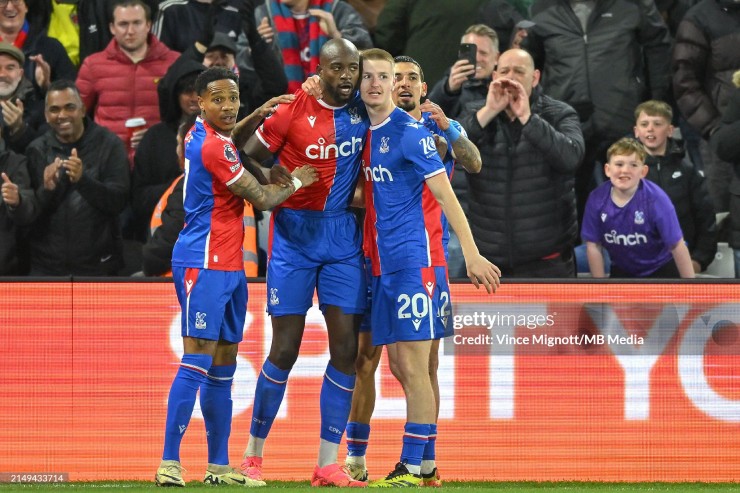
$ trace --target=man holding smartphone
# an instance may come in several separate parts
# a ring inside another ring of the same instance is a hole
[[[483,24],[476,24],[469,27],[462,37],[458,53],[458,59],[450,68],[442,79],[436,83],[428,97],[440,106],[446,115],[455,119],[461,112],[466,103],[486,98],[489,84],[499,56],[499,40],[495,30]]]

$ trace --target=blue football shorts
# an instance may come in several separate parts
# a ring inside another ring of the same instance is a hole
[[[371,319],[372,297],[372,267],[371,260],[365,256],[365,273],[367,285],[366,296],[366,308],[363,315],[363,319],[359,328],[359,332],[371,332]]]
[[[374,345],[384,345],[402,341],[418,341],[439,339],[451,334],[452,325],[450,292],[448,283],[446,267],[413,268],[373,277],[372,284],[372,308],[371,313],[372,341]]]
[[[327,305],[339,306],[345,314],[361,314],[365,311],[367,286],[362,255],[360,230],[355,215],[348,211],[314,211],[282,209],[272,214],[271,221],[269,257],[267,271],[267,312],[273,316],[296,315],[305,315],[313,303],[314,290],[318,292],[320,308],[323,312]]]
[[[191,337],[212,340],[224,340],[231,343],[238,343],[242,341],[248,301],[247,280],[244,271],[223,271],[207,269],[176,267],[172,266],[172,273],[178,299],[182,310],[181,325],[182,337]]]

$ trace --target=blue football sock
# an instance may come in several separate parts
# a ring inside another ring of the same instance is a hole
[[[258,438],[266,438],[277,414],[284,395],[290,370],[282,370],[273,365],[269,360],[265,360],[257,382],[253,407],[252,420],[250,430],[250,434]]]
[[[423,453],[422,459],[425,460],[432,460],[432,461],[436,459],[436,452],[435,448],[437,433],[437,424],[435,423],[430,425],[430,430],[428,440]]]
[[[233,403],[231,397],[231,392],[234,374],[236,370],[236,364],[220,366],[211,366],[206,380],[200,389],[200,402],[207,434],[208,456],[208,463],[212,464],[229,465],[228,444],[231,428]]]
[[[356,422],[348,422],[346,429],[346,439],[348,450],[348,457],[356,457],[365,456],[369,441],[370,425],[368,424]]]
[[[346,427],[351,407],[352,393],[354,389],[356,376],[352,375],[347,375],[339,371],[329,363],[326,369],[320,394],[321,428],[320,437],[329,442],[339,444]]]
[[[427,443],[430,429],[430,424],[423,424],[407,422],[404,428],[403,444],[401,457],[400,461],[412,466],[420,467],[424,450]]]
[[[211,355],[195,354],[185,354],[182,358],[178,371],[171,386],[168,401],[163,459],[179,461],[180,443],[191,418],[198,389],[205,382],[207,373],[212,363]]]

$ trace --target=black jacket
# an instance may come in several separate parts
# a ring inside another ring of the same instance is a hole
[[[721,125],[711,138],[711,142],[719,158],[733,164],[734,174],[730,187],[730,237],[729,242],[730,246],[736,249],[740,249],[740,88],[735,88],[730,96],[726,107],[723,113]]]
[[[50,65],[51,73],[51,82],[63,79],[75,81],[77,72],[65,49],[59,41],[43,34],[39,34],[27,38],[22,50],[26,58],[23,68],[25,76],[32,82],[37,93],[41,96],[45,94],[45,90],[42,90],[35,81],[35,72],[36,64],[30,57],[36,55],[42,55],[45,61]]]
[[[631,130],[634,124],[633,109],[645,99],[666,99],[670,85],[670,39],[668,30],[656,8],[653,0],[597,0],[585,33],[568,0],[537,0],[531,8],[534,25],[521,45],[534,56],[536,66],[542,70],[541,84],[547,95],[570,105],[578,111],[586,140],[594,136],[609,140],[616,140]]]
[[[691,125],[706,138],[720,124],[721,114],[734,87],[731,82],[733,72],[740,67],[740,4],[733,9],[723,9],[717,0],[704,0],[690,9],[684,17],[678,28],[672,59],[673,69],[673,89],[678,107]]]
[[[475,112],[486,103],[482,101],[468,105],[460,120],[470,139],[479,148],[483,163],[481,173],[467,175],[470,187],[468,216],[473,234],[481,254],[499,266],[505,274],[508,268],[519,266],[556,253],[565,253],[573,248],[578,233],[577,228],[574,183],[575,172],[583,156],[585,146],[576,112],[569,106],[545,95],[536,87],[531,99],[531,118],[523,127],[518,120],[511,121],[503,111],[483,129],[478,122]]]
[[[167,202],[161,216],[161,225],[152,233],[150,238],[143,247],[142,251],[143,265],[143,271],[146,276],[160,276],[171,270],[171,263],[173,248],[183,227],[185,219],[185,212],[183,202],[183,194],[184,180],[181,175],[167,198]]]
[[[19,187],[20,199],[20,204],[14,208],[8,207],[3,200],[0,200],[0,275],[15,275],[22,274],[19,258],[23,253],[24,246],[18,246],[23,244],[23,226],[30,224],[36,214],[37,203],[35,202],[25,156],[19,155],[3,149],[0,153],[0,172],[8,175],[9,179]]]
[[[683,234],[684,239],[687,243],[692,259],[698,262],[703,270],[713,261],[717,248],[717,239],[716,216],[705,182],[704,176],[697,170],[685,154],[684,150],[675,141],[669,141],[668,149],[665,156],[648,156],[646,160],[648,167],[648,173],[647,178],[657,184],[666,192],[674,206]]]
[[[31,273],[39,275],[62,276],[69,275],[96,276],[115,275],[122,264],[122,243],[118,219],[127,202],[129,187],[129,168],[125,147],[116,135],[86,118],[84,132],[80,140],[72,145],[65,145],[59,142],[51,130],[29,144],[27,152],[32,183],[39,206],[39,216],[32,226],[29,238],[31,257]],[[72,184],[65,176],[53,191],[46,191],[43,186],[43,170],[58,157],[66,159],[70,154],[72,148],[76,148],[83,165],[84,172],[78,183]]]
[[[45,130],[46,126],[44,111],[44,102],[34,87],[33,83],[24,75],[14,93],[8,99],[12,101],[18,100],[22,101],[24,107],[23,116],[23,126],[16,134],[11,134],[9,127],[3,121],[2,126],[2,135],[8,148],[13,151],[19,153],[25,153],[27,146]]]

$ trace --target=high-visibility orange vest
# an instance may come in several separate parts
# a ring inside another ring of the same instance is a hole
[[[245,232],[243,242],[243,261],[245,273],[247,277],[257,277],[258,273],[258,263],[257,242],[256,221],[252,204],[245,200],[243,223]],[[165,191],[155,207],[150,222],[150,233],[153,237],[155,231],[162,223],[162,214],[167,204],[168,199],[177,185],[179,181],[183,179],[185,175],[181,175],[173,181],[173,182]],[[171,277],[171,270],[163,275],[163,277]]]

